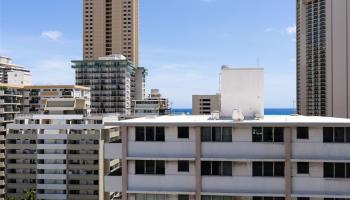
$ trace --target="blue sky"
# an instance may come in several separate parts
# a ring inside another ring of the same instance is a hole
[[[216,93],[219,87],[218,78],[219,71],[222,65],[230,65],[234,67],[254,67],[259,66],[265,68],[265,107],[292,107],[295,95],[295,0],[146,0],[140,0],[140,65],[148,68],[147,89],[159,88],[164,95],[170,98],[173,103],[173,107],[182,108],[191,108],[191,94]],[[70,67],[70,60],[82,58],[82,0],[0,0],[0,54],[12,57],[14,63],[23,65],[32,70],[34,83],[39,84],[74,84],[74,72]]]

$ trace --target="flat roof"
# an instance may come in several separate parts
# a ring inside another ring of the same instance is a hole
[[[90,88],[88,87],[77,85],[25,85],[24,88],[27,89],[46,89],[55,88],[55,89],[59,88],[68,89],[75,89],[90,90]]]
[[[164,116],[149,116],[125,120],[109,123],[106,125],[125,126],[149,126],[153,125],[172,126],[182,125],[191,126],[233,126],[288,126],[292,127],[303,126],[337,126],[350,127],[350,119],[329,117],[312,116],[290,115],[266,115],[260,119],[249,119],[241,121],[235,121],[230,118],[225,118],[217,120],[213,120],[210,115],[166,115]]]

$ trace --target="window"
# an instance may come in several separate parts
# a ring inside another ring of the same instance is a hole
[[[253,176],[270,176],[283,177],[284,175],[284,162],[253,162],[252,168],[252,172]]]
[[[178,138],[189,138],[189,127],[178,127]]]
[[[297,197],[297,200],[310,200],[310,198],[308,197]]]
[[[136,127],[135,130],[135,141],[165,141],[165,128],[163,127]]]
[[[201,130],[201,138],[202,142],[232,142],[232,127],[202,127]]]
[[[309,163],[307,162],[298,162],[297,165],[297,173],[300,174],[309,174]]]
[[[135,174],[153,174],[164,175],[165,173],[165,161],[158,161],[150,160],[136,160],[135,163]]]
[[[284,140],[284,128],[282,127],[253,127],[252,130],[252,141],[255,142],[283,142]]]
[[[326,162],[328,163],[324,163],[324,177],[327,178],[350,178],[350,163],[330,163]]]
[[[164,200],[166,199],[166,195],[160,194],[136,194],[136,200]]]
[[[204,200],[232,200],[233,198],[229,196],[214,196],[204,195],[206,196],[201,196],[201,199]]]
[[[232,176],[232,162],[226,161],[202,161],[201,164],[201,174],[204,176]]]
[[[344,143],[345,141],[345,133],[344,128],[339,127],[335,127],[337,128],[334,128],[334,142],[339,143]]]
[[[309,131],[308,127],[297,127],[297,139],[309,139]]]
[[[189,195],[178,195],[178,200],[189,200]]]
[[[333,128],[329,127],[324,127],[323,130],[323,142],[333,142]]]
[[[189,161],[178,161],[178,172],[189,172]]]
[[[323,130],[323,142],[326,143],[350,143],[350,128],[338,127],[324,127]]]
[[[286,198],[282,197],[265,197],[253,196],[253,198],[251,199],[256,200],[283,200]]]

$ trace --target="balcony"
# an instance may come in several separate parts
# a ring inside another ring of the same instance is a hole
[[[350,150],[350,145],[345,143],[325,143],[319,142],[311,143],[309,142],[305,143],[299,142],[301,143],[295,143],[294,141],[292,149],[292,158],[295,159],[300,159],[321,160],[349,160]]]
[[[240,142],[226,143],[222,142],[202,142],[202,158],[231,158],[232,160],[237,159],[239,160],[244,159],[284,159],[284,143],[274,143]]]
[[[154,175],[137,175],[129,174],[128,190],[136,192],[136,191],[149,192],[195,192],[195,176],[187,175],[158,175],[160,176]]]
[[[293,177],[292,182],[293,194],[296,195],[305,195],[310,196],[308,195],[323,196],[328,195],[332,196],[339,195],[349,196],[350,194],[350,182],[348,179],[332,178],[307,177]]]
[[[63,199],[67,199],[67,195],[65,194],[37,194],[37,198],[40,199],[56,199],[54,200]]]
[[[129,140],[128,147],[128,157],[138,157],[161,158],[167,157],[176,158],[194,158],[195,156],[195,143],[191,141],[172,141],[160,142],[140,142],[134,141],[130,142]]]
[[[272,195],[270,196],[284,194],[285,181],[283,177],[261,177],[239,176],[222,177],[216,176],[202,176],[202,192],[207,193],[239,194],[250,193],[248,194],[265,195]]]

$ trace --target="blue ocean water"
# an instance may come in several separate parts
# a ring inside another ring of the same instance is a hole
[[[290,115],[295,113],[295,109],[291,108],[265,108],[265,115]],[[182,113],[188,114],[192,114],[192,109],[188,108],[175,108],[170,111],[174,114],[184,114]]]

